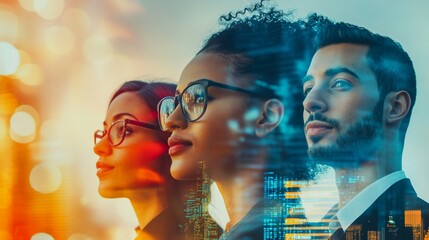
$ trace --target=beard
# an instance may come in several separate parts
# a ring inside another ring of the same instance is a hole
[[[335,143],[325,146],[321,146],[316,143],[312,146],[308,148],[308,154],[310,158],[318,163],[341,168],[348,168],[359,167],[366,163],[371,162],[376,151],[379,147],[381,134],[382,134],[382,101],[377,104],[373,111],[367,116],[363,118],[344,129],[343,133],[340,133]],[[328,119],[320,114],[315,113],[314,116],[310,116],[309,120],[316,120],[324,121],[329,123],[338,130],[341,130],[339,122],[333,119]]]

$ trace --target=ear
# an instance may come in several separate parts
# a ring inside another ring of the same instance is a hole
[[[284,106],[282,102],[280,100],[276,99],[270,99],[265,102],[261,113],[258,119],[257,120],[256,125],[255,132],[258,137],[263,137],[265,136],[276,128],[281,122],[283,118],[284,114]]]
[[[407,115],[410,109],[411,105],[411,99],[409,93],[405,91],[400,91],[396,92],[392,92],[387,95],[385,99],[385,110],[386,122],[388,125],[395,124],[400,124],[400,123]]]

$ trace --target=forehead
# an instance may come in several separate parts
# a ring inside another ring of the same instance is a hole
[[[180,93],[190,83],[200,79],[207,79],[218,82],[227,84],[231,84],[233,81],[234,70],[232,65],[225,56],[213,53],[200,53],[193,58],[187,65],[184,69],[180,77],[177,89]]]
[[[140,121],[153,121],[151,111],[144,100],[140,97],[139,97],[137,93],[133,92],[124,92],[116,97],[109,106],[107,110],[106,119],[105,119],[108,124],[114,121],[116,115],[124,113],[130,114]],[[127,116],[125,118],[131,118],[133,117]]]
[[[319,72],[323,72],[328,69],[335,68],[340,68],[344,67],[357,72],[372,72],[369,67],[367,62],[367,58],[368,46],[355,44],[345,43],[335,44],[329,45],[319,49],[314,55],[310,65],[308,73],[311,74]]]

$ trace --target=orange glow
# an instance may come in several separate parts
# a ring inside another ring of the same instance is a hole
[[[13,94],[9,93],[0,93],[0,107],[1,105],[0,111],[0,115],[8,115],[12,114],[18,105],[17,99],[16,98]]]
[[[167,153],[167,146],[164,144],[166,143],[156,142],[147,142],[139,144],[139,152],[144,152],[144,154],[142,157],[142,161],[149,162],[155,160],[156,160]]]
[[[147,182],[149,179],[151,183],[157,185],[164,182],[165,181],[161,175],[157,173],[152,170],[146,169],[140,169],[142,170],[138,170],[136,178],[140,180],[146,182]]]

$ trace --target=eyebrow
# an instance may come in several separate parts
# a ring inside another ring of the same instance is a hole
[[[125,116],[128,116],[134,118],[136,120],[138,120],[135,116],[129,113],[123,112],[124,113],[119,113],[113,116],[113,122],[114,122],[120,119]],[[106,127],[107,125],[106,121],[103,121],[103,126]]]
[[[359,79],[359,76],[353,71],[348,68],[344,67],[338,67],[336,68],[332,68],[325,71],[324,75],[327,77],[331,77],[336,75],[337,74],[341,73],[345,73],[349,74],[358,79]],[[302,84],[304,84],[309,81],[313,80],[315,78],[311,75],[306,75],[302,80]]]

